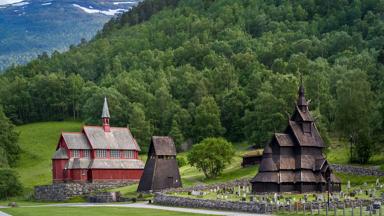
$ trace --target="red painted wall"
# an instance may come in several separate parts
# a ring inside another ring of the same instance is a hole
[[[52,165],[53,181],[56,182],[60,182],[64,180],[65,179],[64,172],[64,168],[67,161],[66,159],[58,159],[60,160],[55,159],[57,160],[52,160]]]
[[[72,169],[70,173],[71,175],[71,180],[74,181],[86,181],[88,180],[87,171],[88,170],[82,169]]]
[[[114,180],[140,180],[141,177],[143,173],[143,170],[114,170],[98,169],[94,169],[96,170],[91,170],[92,180],[95,181]]]

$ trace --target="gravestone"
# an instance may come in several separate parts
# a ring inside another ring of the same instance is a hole
[[[317,201],[322,202],[324,201],[324,197],[323,194],[319,194],[317,197]]]
[[[196,196],[203,196],[203,192],[199,191],[194,191],[194,189],[191,193],[191,195]]]

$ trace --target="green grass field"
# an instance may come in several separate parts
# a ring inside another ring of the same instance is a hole
[[[110,207],[86,207],[88,208],[80,207],[24,207],[22,208],[16,208],[0,209],[4,212],[10,214],[14,216],[87,216],[85,215],[100,216],[110,215],[117,216],[140,216],[145,215],[168,216],[197,216],[201,214],[195,214],[179,212],[175,212],[159,210],[145,209],[134,208]]]
[[[20,139],[19,141],[22,151],[20,159],[17,164],[16,170],[20,176],[20,180],[27,191],[32,189],[33,186],[43,184],[48,184],[52,181],[51,170],[51,158],[54,153],[59,138],[62,131],[72,132],[81,130],[82,124],[78,122],[48,122],[46,123],[37,123],[29,124],[17,127],[17,130],[20,134]]]

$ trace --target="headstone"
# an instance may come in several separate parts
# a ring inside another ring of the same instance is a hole
[[[324,197],[323,194],[319,194],[317,197],[317,201],[321,202],[324,201]]]
[[[200,191],[195,191],[194,189],[191,193],[191,195],[196,196],[201,196],[204,194]]]

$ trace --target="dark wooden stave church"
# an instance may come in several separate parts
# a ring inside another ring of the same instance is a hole
[[[308,103],[305,98],[304,91],[302,84],[299,89],[299,94],[294,113],[289,120],[288,125],[284,133],[275,133],[270,143],[265,146],[258,174],[251,180],[252,188],[252,192],[256,193],[269,192],[297,192],[301,193],[310,192],[323,192],[328,190],[327,183],[330,179],[331,184],[330,187],[331,191],[341,191],[341,181],[333,174],[329,164],[322,153],[325,145],[317,129],[313,119],[309,112]]]
[[[145,165],[144,172],[140,180],[137,192],[152,192],[159,191],[170,188],[175,188],[182,187],[178,164],[176,158],[176,148],[173,139],[170,137],[153,136],[151,142],[148,153],[148,157]]]

